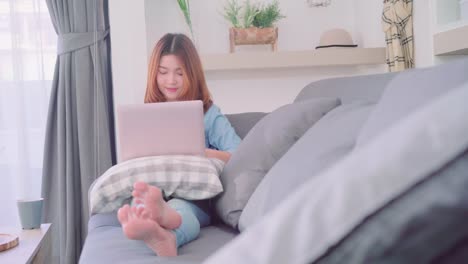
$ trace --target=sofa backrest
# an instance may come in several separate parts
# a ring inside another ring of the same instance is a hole
[[[374,102],[378,101],[384,89],[387,85],[389,81],[393,79],[396,73],[382,73],[384,74],[379,74],[356,76],[325,79],[313,82],[304,87],[296,97],[294,102],[301,101],[316,97],[336,97],[340,98],[343,104],[358,100],[363,101]]]
[[[404,71],[399,74],[389,82],[377,105],[364,126],[357,140],[357,145],[361,146],[385,131],[399,121],[434,100],[450,91],[468,83],[468,58],[462,58],[446,63],[431,67],[413,69]]]
[[[238,136],[242,139],[243,139],[254,125],[268,113],[260,112],[246,112],[248,113],[228,114],[226,116],[234,128]]]
[[[323,97],[340,98],[343,105],[344,104],[358,100],[372,102],[377,102],[388,82],[394,78],[395,73],[383,73],[385,74],[364,75],[360,76],[344,77],[325,79],[313,82],[304,87],[296,97],[294,101],[295,102],[306,100],[317,97]],[[230,114],[226,115],[230,122],[241,139],[243,139],[245,136],[256,123],[268,113],[261,112],[248,112],[250,113]]]

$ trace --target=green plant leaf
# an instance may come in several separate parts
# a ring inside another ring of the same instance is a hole
[[[253,26],[253,22],[255,17],[258,13],[259,11],[256,5],[250,3],[250,0],[246,0],[244,5],[243,20],[243,26],[244,28],[248,28]]]
[[[283,18],[286,18],[281,13],[279,6],[279,4],[277,0],[276,0],[271,3],[267,5],[262,5],[258,7],[258,11],[252,23],[254,27],[264,28],[269,27],[273,27],[276,22]]]
[[[179,7],[183,14],[185,19],[186,24],[188,25],[193,39],[194,37],[193,30],[190,13],[190,9],[189,0],[177,0]]]
[[[224,13],[223,15],[225,19],[231,23],[232,27],[237,28],[241,27],[240,26],[239,18],[241,7],[242,6],[238,5],[236,0],[227,0],[225,5],[224,8]]]
[[[273,27],[276,22],[285,17],[281,12],[278,1],[276,0],[267,5],[263,4],[259,4],[251,3],[250,0],[245,0],[243,5],[238,4],[237,0],[226,0],[223,15],[226,20],[230,22],[233,27],[238,28],[242,27],[244,28],[253,27],[251,26],[262,28],[269,27]]]

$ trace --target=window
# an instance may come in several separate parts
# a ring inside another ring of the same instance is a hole
[[[56,45],[57,37],[52,24],[45,1],[41,0],[0,0],[0,174],[5,183],[0,186],[0,199],[7,202],[0,207],[2,218],[1,223],[15,223],[16,219],[16,198],[36,198],[40,196],[43,149],[49,99],[56,58]]]

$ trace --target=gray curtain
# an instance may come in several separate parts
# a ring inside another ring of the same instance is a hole
[[[52,223],[52,259],[47,263],[76,263],[79,258],[83,242],[87,233],[88,209],[87,192],[92,182],[100,175],[115,163],[113,110],[110,61],[110,48],[108,14],[108,0],[46,0],[52,21],[58,36],[58,53],[49,108],[46,132],[42,187],[42,194],[45,200],[44,213],[44,221]]]

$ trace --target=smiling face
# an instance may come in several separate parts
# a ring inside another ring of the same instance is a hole
[[[157,83],[158,87],[161,92],[165,97],[167,101],[177,101],[180,94],[183,88],[184,82],[184,74],[181,62],[177,56],[172,54],[162,56],[160,62],[157,75]]]
[[[181,101],[202,100],[205,113],[210,108],[213,103],[207,86],[201,61],[197,51],[190,38],[182,34],[177,34],[167,33],[158,41],[153,49],[149,62],[148,69],[147,86],[144,101],[146,103],[156,103],[170,101]]]

